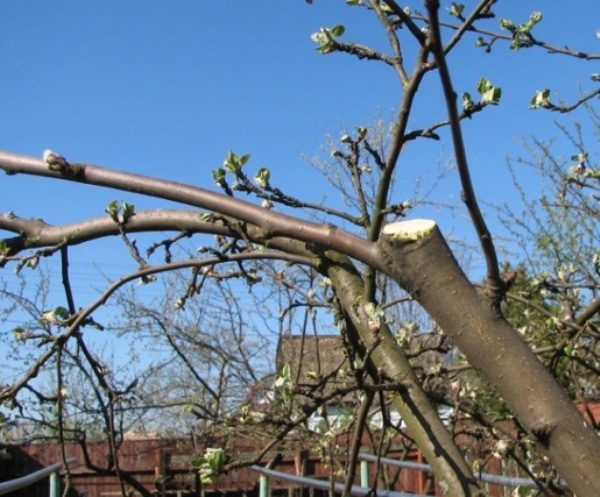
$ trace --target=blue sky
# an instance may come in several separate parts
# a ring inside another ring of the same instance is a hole
[[[0,20],[0,103],[0,147],[9,151],[39,156],[45,148],[52,148],[74,161],[82,161],[212,187],[211,170],[219,166],[228,150],[252,154],[250,168],[271,167],[273,183],[302,198],[317,201],[338,202],[325,183],[300,157],[317,153],[327,133],[337,137],[344,131],[392,115],[399,100],[398,83],[387,67],[337,54],[324,56],[315,51],[309,35],[323,26],[346,25],[344,39],[386,49],[385,37],[374,18],[357,8],[346,8],[343,1],[315,0],[311,7],[301,0],[229,1],[76,1],[6,0]],[[485,201],[496,202],[513,199],[504,156],[522,152],[515,139],[533,133],[542,136],[555,135],[551,115],[527,109],[533,91],[551,86],[569,102],[577,97],[581,86],[590,88],[589,75],[599,69],[590,63],[532,50],[515,53],[499,42],[492,55],[486,55],[469,41],[449,58],[456,90],[474,92],[475,82],[484,75],[503,88],[503,102],[464,124],[464,131],[476,188]],[[133,198],[129,195],[23,177],[3,177],[0,183],[1,211],[44,218],[49,223],[73,222],[84,216],[101,215],[110,199],[132,200],[139,208],[165,205]],[[575,8],[565,2],[520,1],[498,1],[496,14],[522,23],[534,9],[543,11],[545,19],[535,32],[545,41],[593,52],[599,52],[597,1],[581,0]],[[414,144],[404,155],[395,190],[398,200],[411,197],[415,176],[432,182],[437,166],[452,158],[451,144],[445,139],[440,144],[425,141]],[[429,76],[416,103],[413,127],[421,127],[446,117],[436,75]],[[469,223],[438,210],[424,213],[440,219],[444,230],[458,236],[470,237]],[[72,256],[88,269],[92,261],[119,266],[115,256],[78,248]],[[460,191],[455,178],[449,178],[437,192],[438,200],[457,199]],[[81,274],[82,285],[90,286],[86,268]],[[409,2],[413,8],[421,8],[420,2]],[[488,26],[497,30],[497,19]]]

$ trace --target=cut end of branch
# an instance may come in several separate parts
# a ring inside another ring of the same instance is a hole
[[[436,222],[432,220],[422,219],[414,219],[412,220],[402,221],[389,224],[383,227],[382,233],[390,237],[394,240],[407,241],[415,241],[430,236],[436,227]]]

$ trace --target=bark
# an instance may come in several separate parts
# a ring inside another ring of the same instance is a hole
[[[600,495],[600,465],[597,458],[600,453],[600,438],[583,419],[567,395],[526,344],[505,320],[494,313],[466,278],[434,222],[411,222],[388,224],[379,245],[389,274],[418,300],[467,357],[469,361],[501,394],[520,422],[550,459],[573,491],[580,497],[596,497]]]
[[[361,277],[348,258],[332,251],[327,251],[320,269],[332,282],[345,314],[350,321],[351,328],[358,336],[352,337],[356,348],[363,351],[375,347],[369,357],[374,369],[383,371],[390,380],[403,386],[397,393],[395,404],[412,437],[423,452],[425,458],[430,464],[441,488],[450,496],[480,496],[484,495],[474,479],[468,465],[454,442],[453,438],[440,419],[437,411],[425,393],[406,356],[394,338],[387,324],[383,323],[375,332],[369,326],[363,310],[364,283]]]
[[[199,188],[88,165],[78,165],[77,176],[65,176],[48,168],[40,159],[0,152],[0,167],[9,174],[24,173],[120,189],[168,199],[206,209],[239,220],[237,229],[255,228],[257,241],[284,249],[284,237],[305,242],[321,250],[332,249],[356,259],[377,270],[384,271],[412,294],[453,339],[472,365],[479,369],[491,384],[496,386],[523,425],[542,446],[562,476],[579,497],[597,497],[600,493],[600,465],[592,458],[600,453],[600,442],[594,431],[586,424],[565,393],[508,323],[493,313],[464,275],[436,227],[427,230],[423,238],[415,237],[415,232],[397,237],[398,225],[386,226],[381,241],[375,244],[349,234],[331,225],[320,225],[267,210],[245,202]],[[43,242],[25,234],[7,241],[12,254],[23,248],[41,247]],[[11,221],[5,217],[4,228],[11,230]],[[85,239],[85,228],[79,239]],[[40,223],[41,232],[46,231]]]
[[[333,248],[377,268],[380,260],[379,255],[372,244],[331,224],[323,224],[307,221],[261,207],[251,203],[202,188],[180,183],[87,164],[71,163],[74,173],[66,174],[48,168],[41,158],[31,157],[0,151],[0,168],[8,174],[25,174],[39,176],[121,190],[164,199],[208,210],[235,219],[241,230],[246,222],[260,229],[263,240],[275,237],[287,237],[315,244],[325,248]]]

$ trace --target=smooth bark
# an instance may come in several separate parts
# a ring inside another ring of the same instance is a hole
[[[330,225],[320,225],[278,213],[235,199],[199,188],[93,166],[81,165],[77,176],[64,176],[48,169],[41,159],[0,152],[0,167],[10,174],[24,173],[120,189],[168,199],[209,210],[239,220],[238,229],[256,229],[256,240],[270,246],[283,245],[284,237],[307,243],[323,252],[332,249],[358,260],[377,270],[384,271],[410,293],[454,340],[471,364],[481,371],[490,383],[496,386],[523,425],[543,447],[563,478],[580,497],[597,497],[600,493],[600,465],[597,460],[600,449],[598,436],[578,412],[564,392],[510,325],[493,312],[465,277],[437,228],[426,238],[408,240],[393,236],[393,230],[387,230],[379,242],[371,243]],[[8,244],[15,250],[44,246],[42,239],[24,234]],[[85,221],[79,224],[81,240],[86,238]],[[40,233],[44,233],[44,226],[39,223]]]
[[[465,276],[436,225],[427,224],[419,236],[411,228],[412,236],[407,234],[400,222],[386,227],[379,245],[389,274],[418,300],[467,357],[469,361],[490,383],[496,387],[519,421],[552,461],[559,473],[579,497],[600,497],[600,466],[598,458],[600,451],[600,439],[590,425],[586,423],[565,392],[557,383],[529,347],[503,318],[499,317],[481,297]]]
[[[369,358],[375,370],[382,371],[390,381],[402,384],[402,388],[398,390],[394,400],[395,405],[408,430],[432,468],[440,486],[448,496],[480,496],[484,495],[473,477],[468,465],[454,442],[452,435],[443,424],[435,407],[426,395],[407,358],[384,321],[375,332],[370,327],[363,311],[364,301],[364,281],[346,256],[328,251],[322,259],[320,270],[330,278],[345,315],[358,336],[353,338],[355,346],[363,352],[368,349],[372,349]]]

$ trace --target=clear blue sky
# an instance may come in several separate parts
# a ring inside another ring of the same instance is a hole
[[[327,133],[334,135],[392,114],[399,99],[396,78],[386,67],[337,54],[324,56],[315,51],[309,35],[320,27],[343,23],[347,29],[343,39],[385,48],[385,37],[373,17],[338,0],[315,0],[312,6],[301,0],[235,1],[89,1],[5,0],[0,21],[0,147],[9,151],[39,156],[46,147],[64,154],[67,158],[212,187],[211,170],[219,166],[228,150],[252,154],[251,167],[270,166],[274,183],[301,197],[320,202],[328,193],[326,184],[300,158],[317,152]],[[494,203],[511,197],[504,155],[521,151],[514,139],[533,133],[542,136],[553,136],[552,115],[527,109],[533,91],[551,86],[569,102],[579,95],[580,85],[590,88],[589,75],[599,70],[591,64],[533,50],[514,53],[499,42],[492,55],[486,55],[469,41],[450,60],[456,90],[474,92],[475,82],[484,75],[504,89],[503,103],[466,123],[464,129],[476,187],[482,198]],[[59,223],[101,214],[109,199],[132,199],[128,195],[22,177],[3,177],[0,181],[0,209]],[[499,1],[494,10],[500,16],[523,22],[533,10],[541,10],[546,17],[535,33],[545,41],[594,52],[600,51],[596,30],[600,28],[597,0],[573,2]],[[431,180],[437,165],[451,158],[452,148],[448,140],[438,144],[422,141],[407,151],[395,191],[399,200],[411,196],[415,175]],[[411,127],[422,127],[446,117],[436,75],[431,74],[424,84]],[[468,223],[436,211],[447,231],[470,234]],[[437,198],[458,197],[459,187],[453,178],[442,184]],[[138,208],[160,205],[133,199]],[[74,257],[91,258],[90,252],[80,251]],[[106,255],[98,254],[99,263],[107,263]],[[415,8],[421,8],[421,2],[409,2]],[[496,20],[488,26],[498,29]]]

